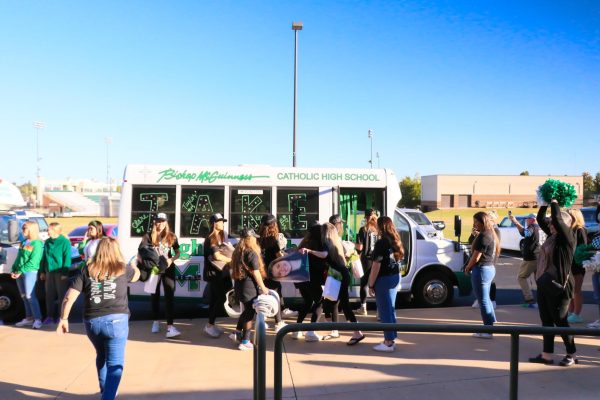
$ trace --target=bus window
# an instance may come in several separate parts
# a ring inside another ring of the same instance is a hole
[[[212,214],[217,213],[224,214],[224,189],[195,187],[184,187],[181,191],[181,216],[181,222],[180,236],[185,237],[207,237],[209,232],[209,219]]]
[[[136,185],[132,187],[131,216],[131,237],[140,237],[150,231],[153,219],[159,211],[167,214],[169,225],[172,230],[174,230],[175,220],[175,201],[176,195],[175,186],[140,186]]]
[[[271,212],[271,192],[270,188],[254,189],[231,189],[230,202],[230,218],[229,225],[231,234],[237,235],[240,230],[244,228],[251,228],[258,232],[262,216]]]
[[[384,190],[380,189],[360,189],[362,188],[350,189],[344,188],[340,190],[340,200],[339,211],[341,216],[346,222],[346,233],[343,238],[356,243],[356,235],[363,223],[365,210],[372,208],[376,210],[379,216],[383,214],[384,200]]]
[[[308,227],[318,220],[319,207],[319,193],[318,189],[277,189],[277,208],[276,210],[281,230],[287,238],[303,238],[307,231]]]
[[[394,213],[393,222],[397,230],[404,248],[404,262],[409,268],[407,271],[407,274],[410,269],[410,262],[409,264],[411,249],[411,242],[410,225],[406,218],[396,212]]]

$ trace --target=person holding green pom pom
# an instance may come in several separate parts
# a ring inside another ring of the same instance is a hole
[[[540,249],[536,274],[538,309],[542,326],[570,327],[567,318],[568,306],[573,295],[574,283],[571,269],[574,253],[576,240],[572,227],[572,218],[566,211],[562,211],[556,198],[550,200],[551,213],[551,219],[546,219],[547,203],[542,203],[537,215],[538,226],[549,236]],[[529,362],[549,365],[554,363],[552,357],[554,350],[554,341],[555,335],[543,335],[543,351],[535,357],[529,358]],[[558,364],[562,366],[569,366],[577,363],[574,336],[570,335],[562,335],[567,354]]]

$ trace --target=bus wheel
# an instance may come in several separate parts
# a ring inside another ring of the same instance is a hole
[[[447,306],[452,302],[453,294],[453,286],[449,278],[444,273],[428,272],[418,279],[413,294],[417,304],[427,307],[432,307]]]
[[[3,279],[0,283],[0,319],[7,323],[17,322],[23,318],[25,314],[24,307],[19,291],[14,280],[10,279]]]

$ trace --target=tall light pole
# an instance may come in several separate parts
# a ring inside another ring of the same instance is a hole
[[[370,140],[371,150],[370,154],[370,158],[369,163],[370,163],[370,167],[373,168],[373,137],[374,133],[370,128],[368,131],[368,137]]]
[[[296,123],[297,101],[297,58],[298,36],[298,31],[302,30],[303,26],[302,22],[292,22],[292,29],[294,32],[295,41],[294,48],[294,87],[293,122],[293,167],[297,167],[296,158]]]
[[[380,157],[379,152],[376,152],[376,156],[377,160],[378,170],[380,167]]]
[[[45,123],[40,121],[36,121],[33,125],[36,132],[36,184],[37,188],[36,199],[36,207],[38,207],[42,204],[43,200],[43,191],[41,187],[41,174],[40,163],[41,159],[39,151],[39,131],[45,128]]]

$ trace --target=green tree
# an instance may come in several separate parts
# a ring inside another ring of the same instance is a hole
[[[594,179],[593,180],[594,192],[596,193],[600,193],[600,172],[597,172]]]
[[[402,197],[399,203],[399,206],[407,208],[414,208],[420,204],[421,200],[421,183],[419,175],[415,175],[415,177],[411,178],[407,176],[402,179],[399,184]]]
[[[528,176],[530,175],[528,170],[524,170],[526,171],[522,171],[520,174],[520,176]]]
[[[32,194],[36,192],[36,189],[30,181],[26,183],[19,186],[18,187],[24,199],[29,199]]]
[[[590,173],[588,172],[584,172],[582,173],[583,181],[583,194],[584,198],[589,198],[593,197],[594,191],[594,180]]]

